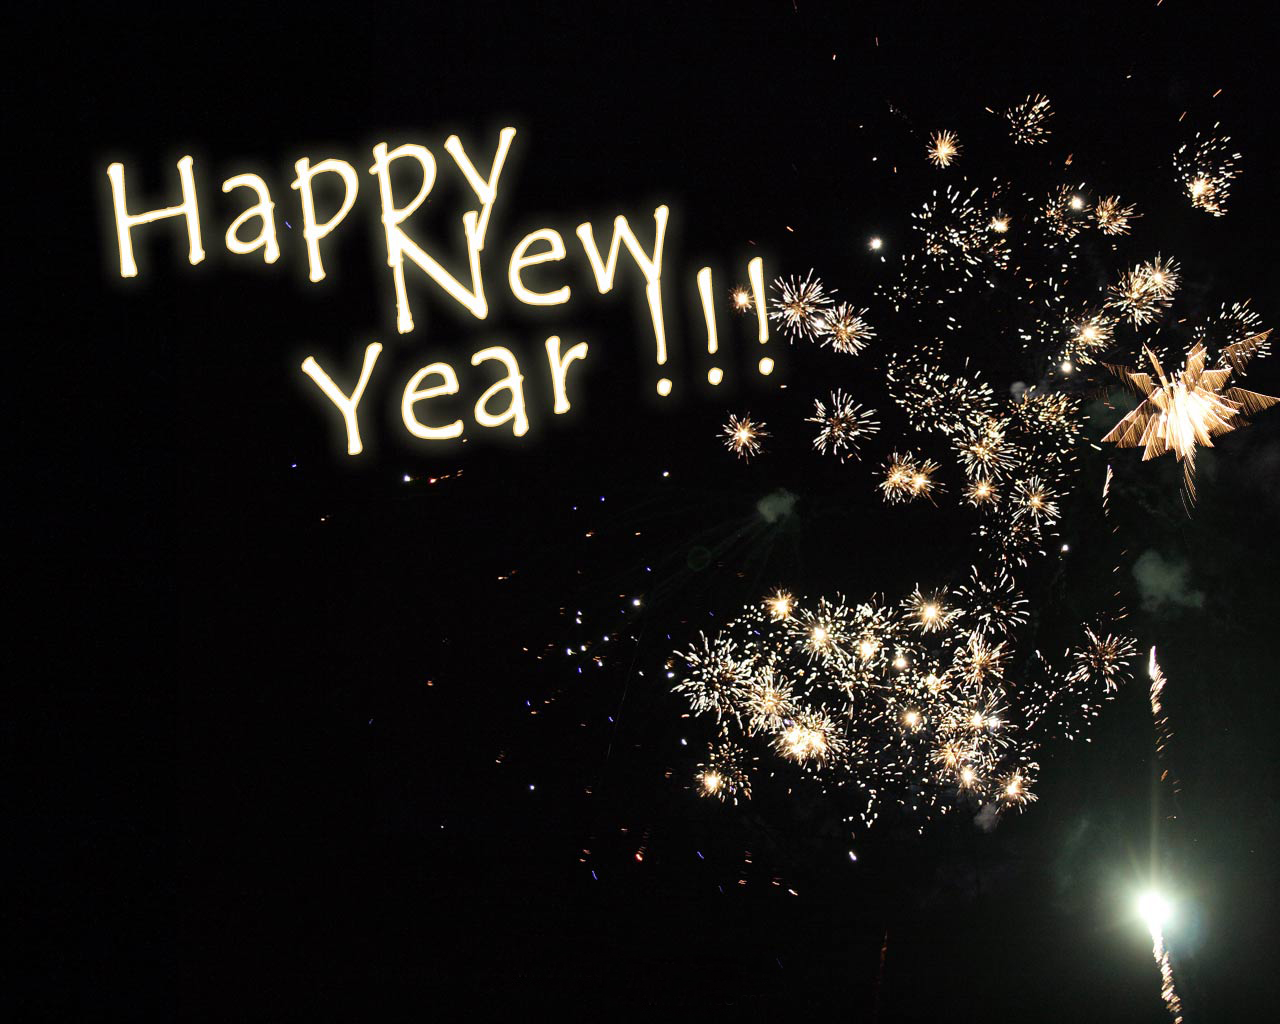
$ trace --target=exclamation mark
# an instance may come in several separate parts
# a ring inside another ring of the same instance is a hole
[[[759,329],[758,338],[760,344],[766,344],[769,338],[764,293],[762,262],[760,256],[751,260],[748,265],[749,279],[754,297]],[[768,375],[772,373],[775,365],[773,359],[765,355],[758,363],[759,372],[763,375]]]
[[[710,267],[704,267],[697,273],[697,282],[706,323],[707,337],[707,347],[709,354],[715,355],[718,349],[718,341],[715,320],[715,313],[713,304],[711,271]],[[719,385],[723,379],[723,370],[717,366],[712,366],[708,372],[708,381],[713,385]]]

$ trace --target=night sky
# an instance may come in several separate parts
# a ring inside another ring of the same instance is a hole
[[[910,587],[962,555],[959,538],[863,494],[866,471],[815,456],[798,411],[853,370],[774,336],[775,376],[758,376],[754,321],[719,313],[725,383],[712,394],[693,274],[709,263],[721,296],[758,254],[769,277],[815,269],[844,293],[868,296],[888,272],[866,241],[905,246],[908,213],[937,181],[921,154],[928,129],[951,124],[978,150],[998,111],[1037,91],[1053,98],[1054,153],[1138,204],[1145,247],[1183,262],[1188,316],[1249,296],[1268,327],[1280,319],[1274,241],[1273,76],[1265,26],[1222,4],[832,4],[537,5],[519,16],[499,3],[208,8],[144,19],[123,9],[26,25],[26,44],[46,66],[13,100],[45,125],[40,160],[23,164],[51,205],[25,247],[40,277],[22,303],[44,311],[31,374],[44,410],[17,434],[39,510],[13,538],[32,573],[41,710],[8,726],[56,760],[32,819],[54,842],[31,876],[21,1020],[165,1020],[616,1019],[1142,1021],[1168,1020],[1134,895],[1155,875],[1180,907],[1167,936],[1189,1022],[1266,1020],[1275,1001],[1278,799],[1275,759],[1280,410],[1200,454],[1199,505],[1185,513],[1175,464],[1115,452],[1114,543],[1128,553],[1115,581],[1140,650],[1159,647],[1179,796],[1161,779],[1143,671],[1108,705],[1087,742],[1061,743],[1043,756],[1037,803],[984,832],[970,818],[849,833],[837,799],[765,785],[738,807],[699,798],[693,778],[710,732],[669,689],[667,658],[777,584],[810,595]],[[419,141],[437,156],[441,179],[422,215],[439,250],[457,254],[464,193],[442,141],[456,131],[483,169],[503,124],[518,128],[485,248],[491,318],[480,324],[428,283],[411,284],[417,331],[398,337],[370,160],[375,142]],[[661,401],[639,276],[625,264],[613,295],[597,295],[572,228],[625,213],[645,238],[657,202],[672,207],[665,272],[674,395]],[[208,259],[192,268],[176,221],[142,229],[136,280],[119,279],[105,166],[121,159],[142,202],[177,196],[176,158],[194,155]],[[308,284],[293,161],[349,158],[362,175],[356,207],[325,247],[326,282]],[[1178,142],[1219,120],[1245,158],[1227,217],[1190,210],[1169,166]],[[457,367],[468,443],[415,441],[400,424],[399,391],[413,369],[442,358]],[[570,304],[534,310],[512,301],[503,270],[512,245],[538,226],[556,226],[570,243]],[[509,345],[526,369],[531,430],[518,442],[475,427],[469,409],[489,380],[467,360],[487,344]],[[218,192],[223,178],[249,169],[265,177],[277,206],[283,257],[272,267],[227,253],[221,237],[240,206]],[[347,384],[370,340],[387,346],[362,409],[363,455],[346,457],[340,419],[298,368],[309,353]],[[542,342],[550,333],[592,349],[570,378],[571,414],[553,417]],[[747,410],[777,425],[773,455],[739,462],[717,436],[728,413]],[[1280,379],[1274,360],[1258,362],[1247,386],[1274,395]],[[782,490],[796,497],[790,513],[770,523],[757,503]],[[1070,539],[1085,560],[1094,537]]]

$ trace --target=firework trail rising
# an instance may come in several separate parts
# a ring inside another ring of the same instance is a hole
[[[1175,798],[1180,794],[1180,783],[1168,765],[1168,749],[1172,734],[1169,729],[1168,719],[1163,707],[1162,694],[1167,681],[1158,663],[1156,656],[1156,648],[1152,646],[1149,657],[1150,698],[1153,720],[1156,730],[1156,747],[1158,758],[1162,763],[1161,782],[1169,782]]]
[[[1148,923],[1151,936],[1153,956],[1161,976],[1161,995],[1174,1024],[1181,1024],[1183,1017],[1182,1003],[1176,989],[1171,960],[1164,941],[1162,926],[1159,920],[1153,919]],[[1167,766],[1167,753],[1171,734],[1162,701],[1162,694],[1167,681],[1157,661],[1154,645],[1149,654],[1150,701],[1156,732],[1156,746],[1158,759]],[[1169,767],[1162,767],[1160,780],[1170,784],[1176,801],[1181,786]]]
[[[1161,974],[1162,983],[1161,994],[1174,1024],[1182,1024],[1184,1019],[1182,1005],[1175,986],[1170,958],[1165,946],[1161,928],[1157,926],[1150,929],[1153,946],[1153,955]]]

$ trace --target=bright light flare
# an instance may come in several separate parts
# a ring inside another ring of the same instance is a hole
[[[1154,935],[1162,932],[1165,925],[1171,918],[1172,909],[1168,900],[1156,890],[1147,890],[1140,894],[1137,903],[1138,912],[1150,932]]]

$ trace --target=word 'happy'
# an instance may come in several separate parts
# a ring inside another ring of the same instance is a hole
[[[374,145],[369,173],[376,178],[388,266],[394,282],[397,332],[405,335],[415,329],[406,283],[406,260],[480,321],[489,315],[482,270],[486,238],[503,168],[517,130],[503,127],[487,175],[479,170],[455,134],[443,146],[480,205],[461,216],[470,282],[459,280],[410,235],[406,223],[428,198],[437,178],[437,161],[429,149],[417,143]],[[295,162],[291,189],[298,193],[310,282],[322,282],[326,276],[321,243],[344,222],[358,198],[360,177],[352,163],[332,156],[315,163],[305,157]],[[655,208],[653,244],[647,249],[623,215],[616,216],[606,255],[602,255],[592,223],[581,223],[575,230],[600,294],[612,292],[623,246],[643,276],[659,368],[668,362],[661,279],[668,206]],[[163,219],[185,218],[190,265],[198,265],[206,258],[192,156],[184,156],[176,163],[182,198],[178,205],[134,213],[129,212],[123,163],[113,163],[107,168],[118,244],[120,277],[131,278],[139,274],[133,251],[133,230]],[[240,256],[259,254],[265,265],[280,259],[274,201],[262,176],[243,172],[221,182],[222,194],[248,190],[257,199],[232,221],[224,234],[227,251]],[[484,428],[507,426],[517,438],[529,430],[522,375],[515,353],[502,346],[488,346],[471,355],[472,367],[494,361],[505,372],[475,403],[474,420]],[[512,248],[507,264],[507,280],[513,298],[528,306],[555,306],[570,302],[569,284],[547,291],[533,290],[522,277],[528,267],[565,260],[569,253],[561,233],[547,226],[528,233]],[[401,417],[410,435],[425,440],[448,440],[464,434],[463,420],[432,426],[422,421],[424,402],[459,393],[458,376],[448,362],[434,362],[412,373],[401,393]],[[300,367],[340,412],[346,431],[348,455],[362,452],[358,411],[383,346],[375,341],[366,347],[358,381],[348,394],[310,355]],[[589,348],[584,340],[561,352],[561,338],[552,335],[545,344],[556,415],[570,411],[566,377],[571,363],[585,359]],[[706,321],[707,351],[714,356],[718,348],[709,266],[697,273],[697,286]],[[761,344],[768,340],[761,258],[751,259],[748,270]],[[393,187],[391,167],[402,160],[416,166],[422,180],[415,196],[406,203]],[[342,188],[342,198],[333,211],[318,214],[315,183],[324,176]],[[665,375],[656,382],[658,395],[669,396],[673,383]],[[762,375],[772,372],[773,360],[765,356],[757,365]],[[718,386],[724,373],[713,365],[707,379]],[[490,408],[506,393],[505,408]],[[256,223],[257,234],[244,237]]]

